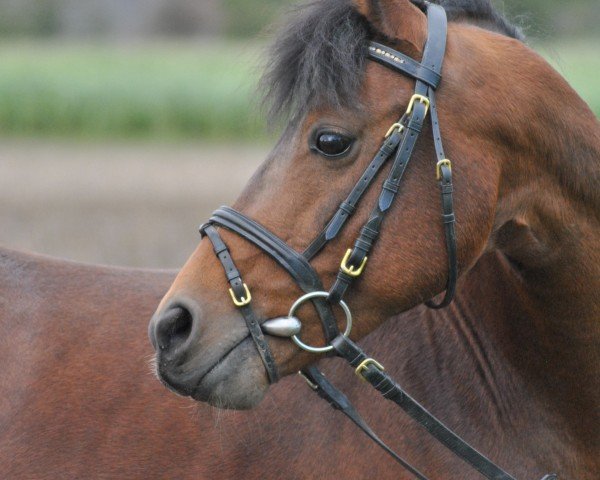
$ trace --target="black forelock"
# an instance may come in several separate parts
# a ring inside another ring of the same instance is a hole
[[[358,97],[357,93],[362,82],[365,66],[364,45],[372,36],[368,23],[353,7],[350,0],[319,0],[295,8],[290,15],[291,20],[281,28],[269,50],[267,66],[260,82],[271,119],[286,115],[293,120],[300,118],[309,110],[319,105],[326,105],[331,107],[352,106]],[[494,8],[490,0],[436,0],[430,3],[442,4],[450,21],[465,21],[519,39],[523,38],[521,30],[508,22],[506,18]],[[421,0],[411,0],[415,5],[424,10],[425,2]]]
[[[287,114],[295,118],[317,104],[339,106],[348,102],[360,88],[365,59],[363,48],[369,36],[369,28],[365,19],[354,9],[347,0],[316,1],[296,8],[291,13],[291,21],[283,26],[270,48],[267,67],[261,81],[271,117]]]

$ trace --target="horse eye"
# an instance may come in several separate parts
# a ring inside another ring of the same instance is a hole
[[[321,155],[328,157],[335,157],[340,156],[348,152],[353,143],[353,139],[340,133],[330,132],[324,132],[317,135],[314,147]]]

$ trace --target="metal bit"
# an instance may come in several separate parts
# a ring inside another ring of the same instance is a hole
[[[263,332],[270,335],[278,337],[288,338],[298,334],[300,332],[302,325],[298,318],[294,317],[279,317],[265,321],[261,326]]]

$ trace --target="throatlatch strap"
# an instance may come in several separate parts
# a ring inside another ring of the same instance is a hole
[[[444,308],[451,303],[455,293],[458,274],[455,224],[456,219],[454,214],[453,199],[452,169],[449,160],[446,159],[442,143],[437,108],[435,92],[431,90],[429,94],[432,126],[435,150],[438,163],[436,168],[440,183],[440,187],[442,204],[442,219],[444,227],[447,254],[448,258],[448,277],[444,297],[438,304],[431,300],[425,303],[429,308],[438,309]]]

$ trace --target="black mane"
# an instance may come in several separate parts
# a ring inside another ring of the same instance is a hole
[[[372,36],[367,21],[353,9],[349,0],[320,0],[296,8],[291,16],[291,21],[283,27],[270,48],[269,61],[261,82],[272,119],[285,115],[297,120],[308,110],[318,105],[350,106],[361,84],[365,61],[364,44]],[[490,30],[518,39],[523,39],[521,30],[508,22],[505,17],[495,9],[490,0],[433,0],[445,8],[450,21],[460,21],[469,22]],[[421,0],[412,0],[418,8],[425,9],[425,3]]]

